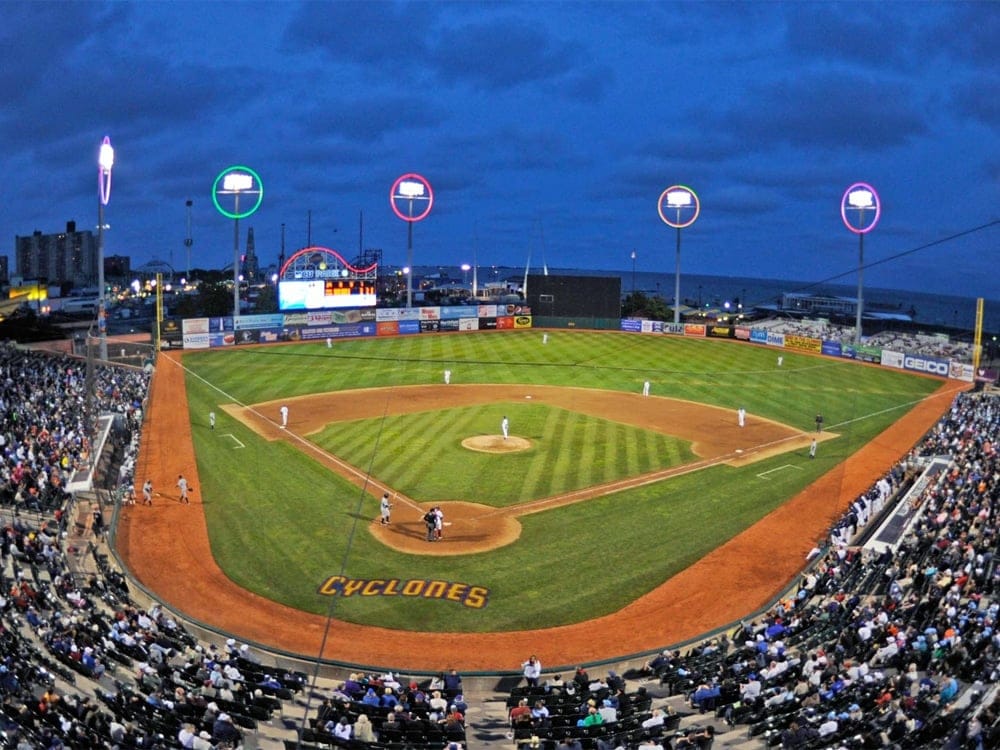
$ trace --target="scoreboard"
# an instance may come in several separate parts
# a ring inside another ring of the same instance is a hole
[[[278,298],[280,311],[318,310],[342,308],[375,307],[376,301],[375,280],[341,278],[316,278],[309,280],[278,280]]]

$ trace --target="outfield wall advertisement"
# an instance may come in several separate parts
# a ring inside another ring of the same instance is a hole
[[[384,336],[414,335],[425,333],[527,329],[533,326],[531,309],[521,304],[484,304],[463,306],[310,311],[233,317],[188,318],[180,322],[181,340],[185,349],[205,349],[252,344]],[[624,332],[704,338],[727,338],[789,350],[857,360],[892,368],[972,382],[974,375],[971,365],[935,356],[895,351],[873,346],[845,344],[838,341],[724,323],[675,323],[638,319],[620,319],[618,329]],[[177,321],[163,322],[173,326],[176,334]]]

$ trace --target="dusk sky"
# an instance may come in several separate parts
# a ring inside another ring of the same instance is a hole
[[[261,262],[276,263],[284,223],[287,255],[307,243],[307,212],[312,211],[312,242],[355,256],[364,212],[364,246],[382,248],[386,265],[406,263],[406,225],[390,211],[389,191],[396,178],[411,171],[425,175],[436,192],[432,213],[413,228],[415,265],[497,265],[560,268],[631,269],[633,249],[638,270],[673,274],[676,233],[657,216],[657,198],[668,185],[687,184],[701,197],[702,215],[682,235],[682,273],[815,281],[843,274],[842,283],[855,284],[859,242],[839,218],[842,193],[853,182],[870,182],[882,195],[882,219],[865,240],[865,261],[879,261],[963,232],[968,234],[866,270],[865,284],[1000,300],[1000,2],[711,3],[676,2],[558,2],[106,3],[4,2],[0,74],[3,191],[0,222],[13,275],[14,236],[62,231],[68,219],[90,229],[97,224],[97,151],[107,134],[116,150],[105,253],[131,256],[133,268],[155,258],[186,270],[186,200],[192,199],[192,267],[221,268],[233,260],[233,222],[216,213],[210,192],[216,175],[229,165],[246,164],[260,173],[265,189],[261,210],[241,223],[241,247],[252,225]]]

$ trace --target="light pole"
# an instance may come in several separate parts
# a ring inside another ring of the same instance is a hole
[[[393,184],[390,191],[390,204],[397,217],[407,222],[408,230],[407,255],[407,266],[412,270],[407,275],[407,285],[406,308],[412,308],[412,280],[413,258],[412,236],[414,223],[427,217],[433,204],[433,191],[428,181],[420,175],[415,173],[409,173],[401,176]],[[418,201],[425,203],[423,211],[415,214],[413,204]],[[402,212],[397,202],[404,204],[407,210],[406,214]]]
[[[680,270],[681,248],[681,229],[692,225],[700,214],[700,202],[695,192],[685,185],[676,185],[668,188],[661,193],[658,202],[658,212],[662,221],[668,225],[676,229],[676,252],[674,306],[674,324],[680,324]]]
[[[239,219],[249,217],[260,207],[263,196],[263,186],[259,176],[255,171],[245,166],[232,166],[220,172],[213,185],[213,201],[218,211],[223,215],[234,220],[233,300],[234,306],[233,316],[234,324],[240,313],[239,296],[240,283],[239,244]],[[240,212],[240,195],[247,195],[257,198],[251,207]],[[234,211],[228,211],[221,206],[219,196],[233,196]]]
[[[191,215],[193,202],[190,198],[186,202],[186,221],[187,235],[184,241],[187,257],[187,279],[190,280],[191,276],[191,249],[193,244]]]
[[[99,354],[100,360],[107,360],[107,339],[106,304],[104,262],[104,208],[109,202],[111,190],[111,173],[114,162],[114,150],[110,143],[109,136],[105,136],[99,150],[98,165],[98,181],[99,191],[98,214],[98,282],[99,290],[98,307]]]
[[[633,301],[635,296],[636,290],[636,252],[634,249],[631,253],[632,267],[632,291]]]
[[[862,330],[864,249],[864,236],[873,229],[879,220],[881,212],[881,202],[875,189],[867,183],[858,182],[850,186],[843,195],[841,205],[841,215],[845,226],[859,237],[858,283],[857,299],[855,342],[856,347],[861,344]],[[856,216],[856,221],[851,220],[851,216]],[[866,218],[866,212],[871,216]]]
[[[463,286],[467,285],[468,281],[468,273],[471,268],[470,264],[466,263],[461,264],[461,269],[463,273]]]

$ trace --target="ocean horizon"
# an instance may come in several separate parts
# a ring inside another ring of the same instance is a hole
[[[746,307],[780,304],[782,294],[795,292],[832,295],[853,298],[857,297],[857,285],[791,280],[687,274],[681,274],[680,296],[682,301],[689,300],[713,307],[723,307],[727,300],[733,307],[740,301]],[[935,327],[949,327],[972,332],[975,325],[977,298],[865,286],[863,290],[863,304],[882,311],[910,314],[915,322]],[[549,267],[549,275],[560,275],[621,278],[623,296],[635,291],[672,301],[675,282],[674,274],[643,271],[560,268]],[[523,278],[524,270],[508,266],[479,266],[478,283],[482,285],[492,281]],[[985,299],[983,330],[991,335],[1000,335],[1000,301]],[[462,269],[434,267],[435,271],[446,271],[463,278]],[[528,269],[532,275],[543,273],[541,268]]]

